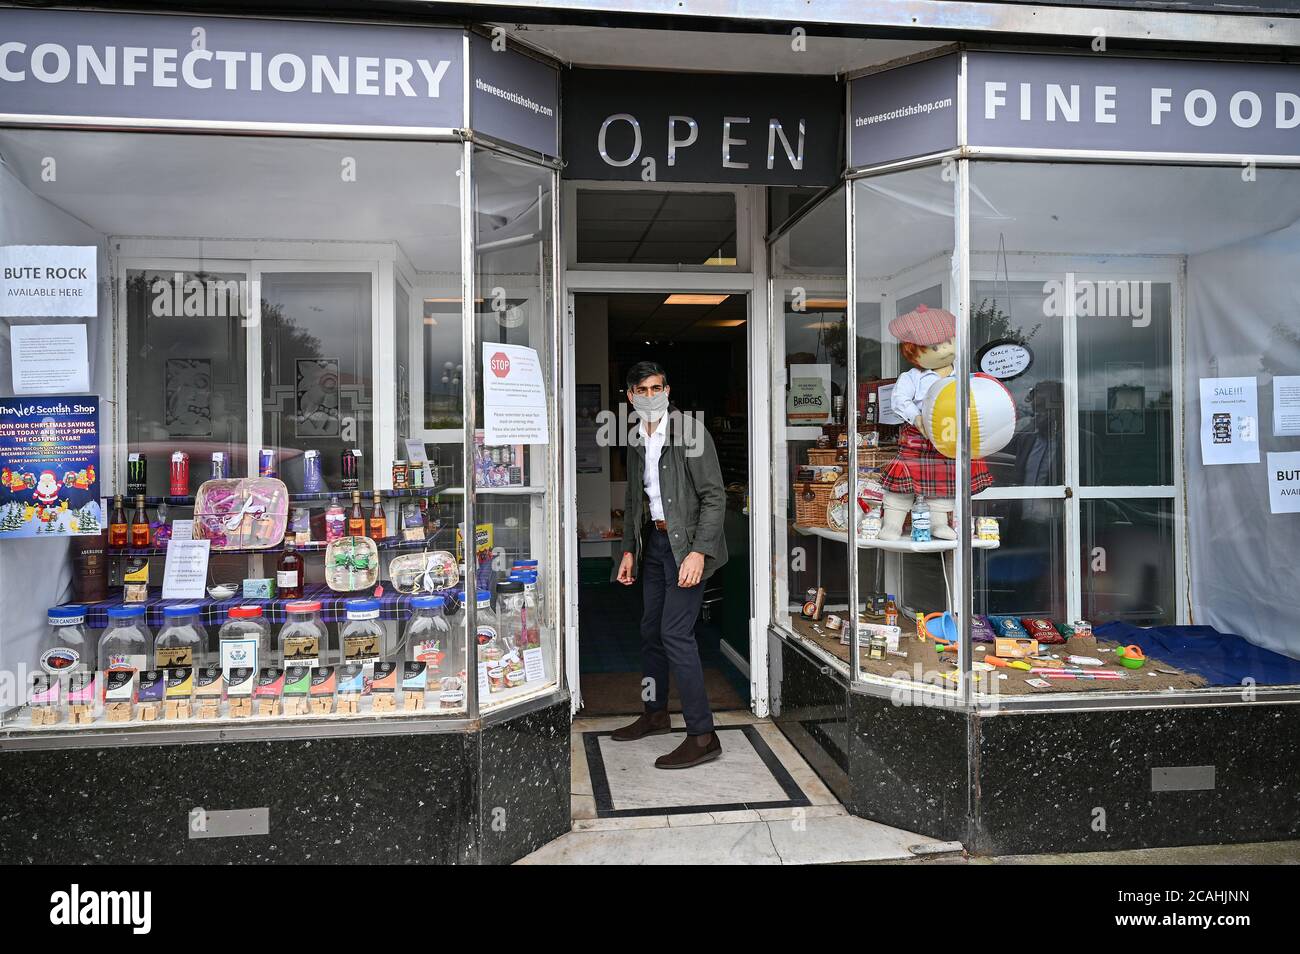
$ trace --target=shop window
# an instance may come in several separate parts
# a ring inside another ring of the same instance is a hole
[[[841,189],[813,207],[771,245],[772,306],[773,510],[774,571],[773,622],[802,639],[847,673],[848,647],[842,641],[852,598],[842,509],[828,510],[844,477],[847,451],[840,446],[846,432],[848,388],[848,341],[846,261],[844,241],[845,195]]]
[[[464,716],[470,678],[488,707],[555,686],[559,671],[553,374],[546,372],[547,431],[531,445],[467,443],[464,393],[474,385],[483,432],[482,344],[532,347],[549,370],[552,359],[554,172],[476,150],[476,365],[465,368],[461,264],[463,144],[11,130],[0,132],[0,247],[37,256],[34,265],[77,265],[79,306],[6,309],[0,354],[0,401],[31,401],[11,385],[22,378],[54,408],[22,461],[10,450],[0,508],[0,671],[23,676],[21,697],[0,700],[7,725],[102,728],[172,720],[178,728],[211,716],[223,723],[322,714]],[[336,668],[336,681],[264,710],[230,687],[294,665]],[[174,534],[192,526],[212,551],[183,598],[160,591]],[[47,445],[73,396],[97,399],[94,467],[80,466],[77,446]],[[468,673],[467,610],[481,586],[493,595],[479,618],[497,629],[480,658],[494,665]],[[183,707],[167,707],[143,673],[189,665],[196,690]],[[20,344],[36,329],[84,326],[85,348],[65,335],[42,359]],[[298,589],[319,617],[313,640],[285,641]],[[177,603],[198,607],[185,645],[155,643]],[[250,605],[250,643],[236,648],[229,609]],[[464,535],[467,478],[480,494],[474,522],[486,532]],[[139,534],[124,545],[104,532],[120,511]],[[207,483],[215,467],[228,479],[262,480],[251,491]],[[138,630],[127,650],[100,639],[115,626]],[[445,597],[437,606],[416,607],[410,599],[413,589]],[[130,674],[120,699],[102,693],[119,671]],[[26,706],[26,690],[44,688],[43,705]],[[64,607],[50,617],[78,621],[47,627],[46,608]],[[469,596],[457,598],[448,579],[454,571]],[[347,533],[355,509],[364,543]],[[438,618],[411,629],[416,610]],[[215,665],[216,683],[198,671]]]
[[[998,486],[976,498],[976,513],[999,518],[1002,548],[977,558],[973,599],[977,612],[1023,621],[1049,620],[1044,654],[1089,656],[1114,677],[1009,675],[997,689],[1003,695],[1049,696],[1065,692],[1158,693],[1300,682],[1300,647],[1290,623],[1300,608],[1287,575],[1299,538],[1289,528],[1284,465],[1299,435],[1287,424],[1288,384],[1300,368],[1300,350],[1278,303],[1295,299],[1295,240],[1300,221],[1300,174],[1270,169],[1245,178],[1237,168],[971,163],[972,331],[976,347],[1011,339],[1033,363],[1004,380],[1020,413],[1014,439],[990,464]],[[1119,650],[1132,645],[1143,653],[1136,670],[1121,665]],[[1054,632],[1070,638],[1079,619],[1092,633],[1054,646]]]

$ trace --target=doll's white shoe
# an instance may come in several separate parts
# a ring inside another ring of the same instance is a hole
[[[938,540],[957,540],[957,534],[952,525],[951,518],[955,501],[951,499],[932,499],[927,502],[931,520],[931,538]]]
[[[910,510],[914,498],[910,495],[885,492],[882,507],[882,524],[878,539],[889,541],[901,540],[903,524]]]

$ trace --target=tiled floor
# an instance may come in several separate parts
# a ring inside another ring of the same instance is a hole
[[[572,793],[573,831],[523,859],[522,864],[787,864],[879,861],[913,858],[922,853],[961,848],[849,815],[774,725],[744,712],[715,713],[724,755],[712,762],[689,770],[666,771],[653,768],[654,758],[672,749],[683,738],[680,732],[617,744],[607,734],[630,720],[624,717],[576,720],[573,725]],[[680,717],[674,716],[674,727],[682,729]]]

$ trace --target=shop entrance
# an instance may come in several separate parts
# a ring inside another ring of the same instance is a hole
[[[579,580],[577,669],[584,717],[641,712],[641,582],[626,586],[614,580],[621,555],[628,447],[622,437],[631,428],[624,381],[629,368],[641,361],[655,361],[667,370],[674,405],[707,427],[716,447],[726,492],[725,536],[729,561],[706,581],[703,605],[694,627],[710,703],[715,711],[749,709],[750,579],[748,341],[749,295],[663,292],[586,293],[573,296],[576,505],[576,540]],[[673,687],[669,709],[679,711],[679,700]]]

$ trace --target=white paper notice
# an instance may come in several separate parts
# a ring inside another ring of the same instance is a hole
[[[1258,425],[1258,400],[1256,380],[1252,377],[1234,377],[1230,378],[1200,378],[1201,423],[1200,436],[1203,465],[1258,463],[1260,459]]]
[[[193,519],[178,519],[171,522],[172,533],[171,540],[183,540],[187,541],[193,539]]]
[[[87,326],[83,324],[53,324],[49,325],[15,325],[10,328],[12,379],[13,390],[17,394],[87,393],[90,389],[87,344]]]
[[[94,317],[97,313],[97,250],[95,246],[2,246],[0,250],[0,315],[7,317]]]
[[[181,540],[173,538],[167,548],[162,594],[163,599],[199,599],[204,598],[210,552],[210,540]]]
[[[549,440],[546,398],[539,356],[534,349],[521,346],[485,343],[483,347],[484,416],[484,443],[489,446],[520,444],[547,444]]]
[[[1276,376],[1273,380],[1273,436],[1300,436],[1300,376]]]
[[[525,675],[525,683],[531,683],[537,681],[543,681],[545,677],[544,654],[541,648],[530,648],[524,650],[523,655]]]
[[[1271,514],[1291,513],[1300,513],[1300,452],[1269,452],[1267,457],[1269,494]]]

